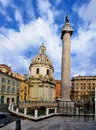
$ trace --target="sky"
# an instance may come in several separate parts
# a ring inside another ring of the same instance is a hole
[[[46,47],[46,53],[48,57],[49,57],[53,64],[54,70],[54,78],[57,79],[61,79],[61,61],[62,47],[61,34],[62,28],[65,22],[65,18],[67,13],[68,15],[69,21],[74,30],[74,31],[71,37],[71,50],[70,54],[71,58],[71,77],[81,75],[81,76],[85,76],[96,75],[96,0],[0,0],[0,64],[5,64],[11,67],[12,71],[21,74],[29,74],[29,66],[31,62],[31,58],[32,60],[39,52],[39,47],[43,42]]]

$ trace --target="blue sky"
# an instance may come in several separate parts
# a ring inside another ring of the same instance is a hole
[[[55,79],[61,79],[61,63],[62,45],[61,38],[60,40],[62,28],[64,24],[66,14],[68,13],[71,26],[74,28],[74,32],[72,36],[71,43],[71,77],[78,75],[96,75],[96,20],[96,13],[95,13],[96,0],[0,0],[0,64],[6,64],[11,67],[13,72],[17,72],[21,74],[25,74],[25,73],[29,74],[29,66],[31,62],[31,59],[35,57],[39,52],[39,48],[42,43],[43,42],[47,49],[47,54],[50,58],[53,63],[54,69],[54,75]]]

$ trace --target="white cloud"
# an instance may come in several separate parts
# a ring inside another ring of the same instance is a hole
[[[55,12],[54,14],[55,10],[53,12],[53,8],[50,2],[46,0],[38,0],[38,9],[41,16],[47,21],[49,21],[47,22],[51,24],[54,23],[54,18],[55,20],[54,16]]]
[[[21,24],[23,24],[23,19],[21,14],[19,10],[17,8],[15,11],[15,17],[16,21],[17,21]]]
[[[61,61],[61,47],[59,47],[60,42],[61,42],[59,37],[58,36],[57,32],[58,28],[58,25],[54,24],[54,18],[56,15],[58,11],[53,8],[52,7],[51,3],[49,3],[49,1],[40,0],[42,1],[38,1],[38,7],[40,12],[40,16],[37,20],[35,17],[35,15],[32,7],[31,7],[31,3],[29,1],[26,5],[26,12],[28,16],[32,21],[28,24],[24,25],[23,23],[23,19],[22,14],[23,9],[21,8],[16,7],[16,6],[13,1],[11,6],[15,11],[15,18],[19,23],[20,24],[19,27],[20,32],[16,32],[16,31],[12,29],[0,28],[2,29],[0,35],[0,43],[3,43],[1,44],[0,55],[0,63],[5,63],[12,67],[13,70],[22,73],[22,69],[23,70],[26,72],[28,72],[29,63],[31,62],[31,58],[30,60],[29,58],[24,56],[24,52],[29,46],[32,51],[33,52],[37,50],[33,50],[34,45],[38,50],[40,46],[43,41],[47,49],[47,54],[50,58],[53,63],[55,73],[61,73],[57,71],[61,68],[61,62],[58,61]],[[7,12],[3,11],[6,15],[7,17]],[[29,14],[30,15],[32,16],[29,17]],[[58,78],[60,78],[59,76],[58,74]],[[33,54],[32,57],[34,57]],[[30,6],[31,8],[30,10]],[[26,69],[27,67],[27,71]]]
[[[94,56],[96,55],[95,48],[96,38],[96,31],[92,30],[93,29],[87,30],[83,30],[83,29],[79,31],[81,32],[78,32],[78,36],[74,37],[72,41],[72,53],[76,55],[77,56],[72,57],[72,74],[75,75],[73,74],[77,75],[78,72],[81,75],[92,75],[94,74],[94,70],[96,66],[96,64],[94,67],[93,64],[94,66],[93,56]],[[95,53],[94,55],[93,55],[94,51]]]
[[[30,0],[28,0],[25,5],[27,15],[29,16],[26,16],[32,20],[33,19],[35,19],[35,16],[33,8],[34,8],[32,4],[32,1]]]
[[[61,57],[60,58],[61,48],[59,47],[59,43],[60,41],[57,34],[55,33],[54,33],[57,28],[55,25],[56,29],[55,28],[51,28],[49,24],[41,18],[38,18],[38,19],[34,21],[29,24],[25,25],[22,25],[20,28],[20,32],[17,32],[11,29],[7,30],[7,34],[6,34],[8,38],[4,37],[4,35],[0,39],[0,43],[4,43],[0,45],[2,49],[0,51],[1,63],[8,63],[10,65],[11,62],[11,66],[15,72],[17,70],[19,71],[20,69],[18,68],[25,68],[26,72],[28,70],[29,64],[31,61],[32,60],[27,57],[25,58],[24,54],[23,54],[27,47],[28,48],[30,45],[30,48],[33,52],[36,51],[31,49],[35,46],[37,46],[37,50],[39,48],[42,42],[44,42],[46,43],[44,43],[47,49],[47,54],[50,58],[53,63],[53,64],[55,68],[55,73],[57,68],[58,71],[58,65],[59,63],[59,68],[60,67],[60,63],[59,62]],[[6,29],[1,29],[4,30],[4,34],[6,32]],[[42,41],[41,40],[42,38]]]
[[[83,5],[81,8],[80,7],[78,12],[80,17],[83,18],[84,21],[86,22],[86,21],[94,23],[92,22],[96,22],[96,12],[95,14],[96,6],[96,0],[90,0],[88,4],[87,5]]]
[[[9,21],[13,21],[12,20],[8,14],[7,13],[6,6],[8,6],[9,2],[9,0],[4,0],[6,1],[0,0],[0,2],[1,2],[3,6],[0,6],[0,12],[6,19],[6,21],[11,22]]]
[[[57,5],[58,6],[61,2],[63,0],[55,0],[55,5]]]
[[[75,75],[96,75],[96,62],[95,64],[96,59],[95,57],[96,53],[95,49],[96,39],[96,14],[94,10],[95,10],[95,6],[96,2],[95,0],[91,0],[91,1],[88,2],[90,3],[84,4],[80,7],[78,8],[76,8],[76,4],[74,10],[76,13],[77,11],[78,16],[84,20],[82,24],[79,26],[78,30],[78,34],[73,37],[72,42],[72,48],[71,52],[74,54],[76,55],[72,57],[72,62],[71,60],[72,66],[72,73],[71,71],[72,76]],[[89,23],[89,24],[86,23],[90,22]]]
[[[48,13],[45,11],[48,11],[51,7],[51,3],[47,0],[38,0],[38,3],[39,9],[41,12],[42,13]]]
[[[1,2],[3,6],[7,6],[9,4],[10,0],[0,0],[0,2]]]

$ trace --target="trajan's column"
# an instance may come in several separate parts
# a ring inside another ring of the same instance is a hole
[[[62,63],[61,78],[61,99],[59,103],[59,112],[62,113],[66,113],[68,114],[73,113],[73,109],[72,108],[74,107],[74,103],[70,100],[70,48],[71,44],[70,46],[71,40],[71,36],[73,32],[73,30],[69,22],[68,17],[66,14],[65,23],[63,27],[61,35],[62,43]]]

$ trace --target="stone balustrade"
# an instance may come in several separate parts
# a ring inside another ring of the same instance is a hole
[[[39,111],[37,106],[36,103],[37,105],[36,101],[34,104],[33,107],[34,111],[34,115],[32,116],[33,115],[28,115],[27,113],[28,107],[32,106],[31,104],[30,106],[29,105],[30,104],[25,103],[26,104],[24,105],[23,105],[24,103],[21,103],[22,104],[21,109],[23,107],[24,111],[22,112],[24,113],[20,112],[19,111],[20,108],[18,106],[20,105],[13,104],[9,104],[8,110],[12,113],[18,116],[24,117],[25,118],[34,120],[38,120],[52,116],[57,115],[58,115],[57,110],[57,106],[55,102],[49,104],[51,104],[52,105],[48,105],[52,107],[48,107],[47,104],[45,108],[46,110],[45,114],[46,113],[45,115],[40,115],[39,117]],[[49,112],[51,108],[52,109],[54,110],[54,113],[51,113]],[[35,105],[36,108],[34,110],[34,105]],[[39,106],[43,106],[39,104],[38,106],[41,107]],[[43,104],[44,106],[44,103]]]
[[[33,108],[38,108],[42,106],[52,108],[53,107],[57,107],[57,103],[55,102],[41,101],[30,101],[25,103],[23,102],[24,103],[20,102],[19,105],[20,108],[24,108],[33,107],[31,108],[35,107]]]

